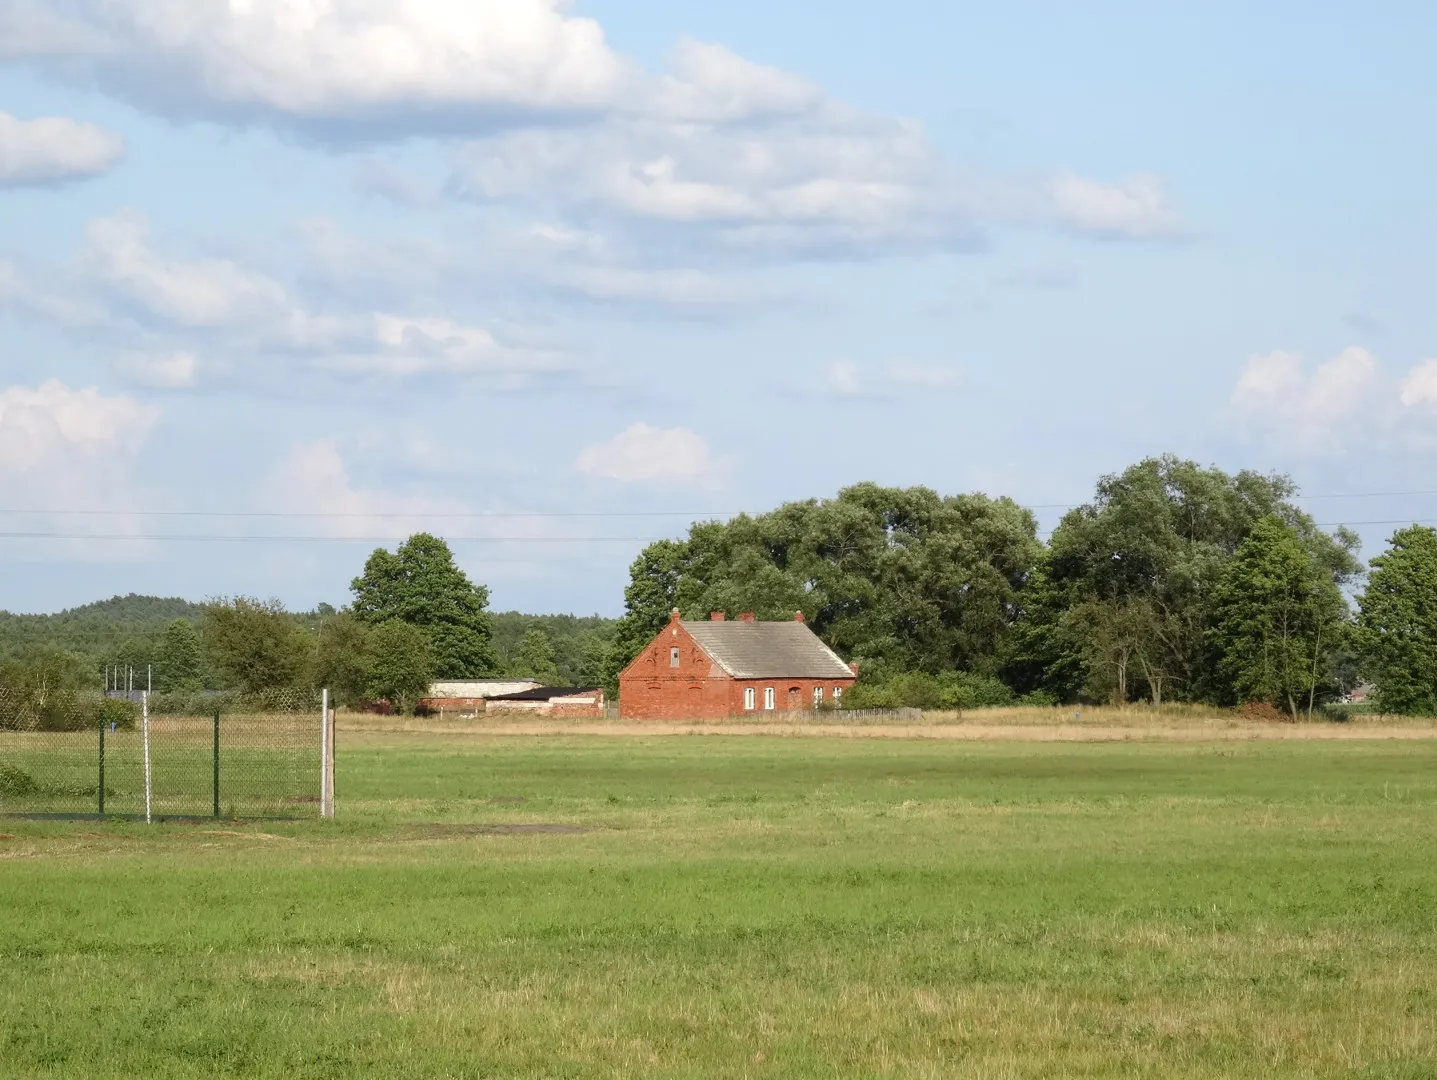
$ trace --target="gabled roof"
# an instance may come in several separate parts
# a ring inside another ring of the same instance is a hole
[[[851,679],[855,676],[848,665],[802,622],[684,621],[680,624],[716,663],[732,677],[740,679],[789,678],[816,679]]]

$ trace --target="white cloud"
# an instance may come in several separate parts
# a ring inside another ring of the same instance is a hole
[[[824,370],[822,379],[824,388],[833,395],[855,397],[864,394],[864,384],[857,365],[847,360],[839,360],[828,365]]]
[[[0,4],[0,54],[49,64],[60,74],[92,80],[104,88],[173,114],[264,115],[284,119],[386,123],[401,113],[459,113],[481,124],[508,109],[570,110],[600,107],[623,98],[634,75],[631,65],[610,50],[596,21],[565,14],[565,0],[3,0]]]
[[[341,369],[391,376],[434,374],[491,374],[521,377],[569,369],[573,365],[558,352],[515,348],[501,345],[490,331],[441,318],[418,318],[377,313],[373,318],[375,347],[372,351],[331,356],[324,359],[324,365]]]
[[[1378,381],[1378,363],[1371,353],[1359,347],[1351,347],[1316,368],[1310,376],[1303,371],[1301,356],[1281,351],[1250,357],[1230,398],[1231,405],[1239,412],[1296,428],[1294,433],[1310,439],[1330,436],[1332,427],[1359,413],[1368,406]]]
[[[289,315],[291,308],[285,289],[273,280],[222,259],[183,260],[156,252],[149,243],[148,224],[143,216],[130,210],[113,217],[94,221],[87,227],[87,268],[98,278],[156,315],[183,326],[208,327],[260,322],[269,323]]]
[[[353,299],[337,312],[319,312],[294,297],[287,285],[228,258],[182,258],[154,247],[144,216],[129,211],[90,223],[86,246],[72,275],[46,278],[0,262],[0,304],[88,336],[98,335],[120,351],[114,367],[139,383],[170,389],[194,384],[202,353],[210,369],[257,373],[268,366],[281,371],[288,383],[299,363],[313,370],[357,372],[386,376],[466,374],[502,377],[510,383],[546,373],[575,370],[574,358],[556,347],[514,341],[525,334],[510,327],[504,341],[493,329],[442,314],[378,312]],[[346,236],[326,221],[303,224],[301,234],[318,267],[358,267],[355,273],[373,275],[368,286],[391,286],[434,251],[423,243],[408,243],[393,251]]]
[[[1437,408],[1437,359],[1428,359],[1411,369],[1400,388],[1400,400],[1402,405],[1410,408],[1417,407]]]
[[[460,500],[415,493],[356,487],[336,441],[329,439],[295,445],[262,484],[261,504],[268,508],[316,515],[314,527],[336,535],[377,536],[402,535],[429,528],[446,515],[465,514],[470,508]]]
[[[121,357],[114,363],[117,370],[134,381],[143,385],[164,389],[181,389],[194,386],[199,365],[196,356],[188,352],[172,352],[160,354],[132,353]]]
[[[711,485],[718,480],[721,470],[704,439],[690,429],[680,427],[660,429],[641,422],[633,425],[610,440],[585,447],[578,456],[577,468],[588,475],[630,483],[654,482],[687,485]]]
[[[1299,354],[1281,351],[1249,357],[1229,400],[1230,409],[1245,431],[1308,453],[1338,453],[1357,440],[1366,447],[1408,438],[1417,433],[1403,429],[1392,382],[1383,377],[1377,359],[1366,349],[1352,346],[1308,373]]]
[[[0,472],[17,473],[58,470],[86,463],[92,469],[96,463],[108,465],[140,448],[159,416],[159,409],[126,396],[106,397],[96,388],[72,390],[58,380],[50,380],[35,388],[16,386],[0,391]]]
[[[1103,184],[1064,172],[1053,179],[1050,186],[1051,206],[1058,222],[1075,231],[1101,237],[1136,239],[1159,238],[1181,234],[1181,217],[1169,201],[1165,180],[1158,176],[1146,173],[1132,176],[1115,185]]]
[[[94,176],[105,172],[123,157],[125,150],[124,138],[93,125],[66,118],[48,117],[24,121],[0,110],[0,187],[45,184]]]
[[[840,397],[879,399],[900,397],[917,392],[937,393],[954,391],[962,388],[968,379],[962,369],[950,365],[895,362],[866,373],[850,360],[839,360],[828,365],[823,371],[821,385],[829,394]]]

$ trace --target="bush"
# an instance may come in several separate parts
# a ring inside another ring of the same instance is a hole
[[[108,728],[112,726],[120,730],[134,730],[137,725],[139,710],[132,702],[126,700],[107,698],[101,701],[98,711],[100,724]]]
[[[845,692],[842,708],[852,710],[909,708],[962,710],[1010,705],[1016,701],[1012,689],[994,677],[954,671],[935,676],[922,672],[887,672],[877,669],[865,673],[854,687]]]

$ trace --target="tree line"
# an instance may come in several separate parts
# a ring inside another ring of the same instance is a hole
[[[1259,703],[1294,717],[1312,712],[1369,679],[1384,711],[1437,715],[1437,531],[1417,526],[1398,531],[1366,572],[1356,557],[1358,538],[1347,529],[1325,531],[1294,503],[1295,487],[1287,477],[1244,471],[1234,475],[1164,455],[1100,480],[1091,501],[1066,513],[1045,543],[1032,513],[1009,499],[857,484],[828,499],[788,503],[768,513],[692,524],[686,538],[646,546],[632,566],[621,620],[490,613],[487,588],[468,579],[441,538],[419,533],[393,551],[375,550],[351,585],[351,604],[295,615],[275,601],[221,597],[167,623],[141,646],[132,638],[118,649],[139,670],[154,664],[157,690],[174,693],[329,687],[344,704],[379,699],[412,704],[436,678],[531,677],[547,683],[617,687],[619,673],[663,627],[675,607],[691,618],[753,610],[764,619],[788,619],[800,609],[815,632],[861,672],[846,706],[972,707],[1020,702],[1189,702],[1225,706]],[[35,642],[35,623],[11,616],[0,627],[23,625],[30,637],[0,665],[0,687],[97,686],[96,655]],[[183,603],[130,597],[108,603],[135,619],[153,619],[156,607]],[[109,642],[93,613],[48,618]]]
[[[859,685],[844,698],[851,707],[907,705],[961,707],[1012,702],[1193,702],[1222,706],[1261,703],[1296,719],[1341,696],[1365,678],[1375,684],[1381,707],[1392,712],[1437,714],[1437,532],[1416,526],[1397,533],[1350,603],[1363,574],[1356,535],[1344,528],[1326,532],[1294,504],[1295,487],[1285,476],[1219,470],[1164,455],[1099,480],[1093,500],[1065,514],[1046,543],[1039,541],[1035,517],[1010,499],[858,484],[829,499],[788,503],[769,513],[693,525],[686,539],[652,543],[634,562],[606,673],[610,684],[677,607],[689,618],[744,611],[779,620],[801,609],[817,634],[860,669]]]
[[[0,687],[43,700],[54,691],[99,690],[103,670],[134,669],[136,690],[151,685],[157,693],[180,698],[219,690],[252,696],[279,690],[329,688],[343,705],[383,699],[404,707],[426,694],[432,680],[495,677],[533,678],[549,684],[596,684],[606,662],[613,619],[489,613],[487,588],[475,584],[459,569],[447,544],[432,535],[418,533],[394,551],[375,550],[351,585],[352,602],[342,610],[322,604],[316,612],[290,613],[279,601],[240,597],[216,598],[202,605],[130,596],[58,616],[7,616],[24,633],[10,635],[6,658],[0,661]],[[155,613],[175,613],[180,615],[156,626]]]

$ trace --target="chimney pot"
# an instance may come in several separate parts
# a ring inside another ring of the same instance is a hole
[[[859,676],[859,667],[857,661],[853,662],[850,662],[848,666],[855,677]]]
[[[743,612],[738,615],[738,619],[740,622],[751,623],[757,622],[755,612],[748,611],[750,612]]]
[[[721,611],[715,611],[710,614],[710,622],[722,622],[726,621],[726,613]]]
[[[805,623],[805,618],[803,613],[801,610],[794,613],[794,621],[798,623]]]

